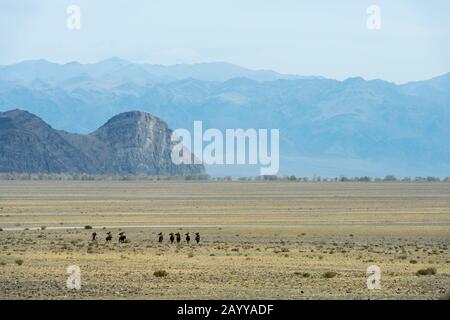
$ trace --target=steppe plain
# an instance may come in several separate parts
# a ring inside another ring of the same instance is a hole
[[[450,286],[450,183],[355,182],[171,181],[0,181],[0,299],[439,299],[445,295]],[[67,266],[78,265],[81,271],[81,290],[71,290],[66,287]],[[201,233],[201,242],[171,244],[168,238],[168,232]],[[377,265],[381,271],[381,288],[370,290],[367,286],[367,267]],[[125,232],[129,241],[119,245],[116,234]],[[106,231],[112,231],[114,238],[109,244],[105,242]],[[434,274],[418,275],[418,270],[432,270]],[[158,232],[165,234],[163,244],[158,243]],[[93,242],[90,235],[95,231],[100,239]]]

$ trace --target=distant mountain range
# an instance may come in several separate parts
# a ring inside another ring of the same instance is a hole
[[[200,165],[173,165],[171,158],[171,151],[174,144],[171,140],[171,132],[163,121],[147,113],[135,111],[123,113],[114,117],[97,130],[87,135],[76,134],[55,130],[35,115],[21,110],[12,110],[7,112],[0,112],[0,172],[23,173],[84,173],[110,175],[195,175],[204,173],[204,167]]]
[[[163,83],[192,78],[197,80],[222,82],[235,78],[246,78],[257,81],[271,81],[281,79],[293,80],[298,79],[312,79],[321,77],[290,75],[285,75],[269,70],[252,70],[224,62],[218,62],[194,64],[181,64],[168,66],[151,64],[137,64],[118,58],[113,58],[92,64],[81,64],[77,62],[72,62],[64,64],[58,64],[43,60],[31,60],[8,66],[0,67],[1,72],[0,80],[13,81],[28,83],[39,80],[49,84],[61,86],[91,82],[95,87],[112,88],[124,83],[130,82],[141,85],[150,85],[156,83]]]
[[[428,80],[398,85],[381,80],[367,81],[361,78],[351,78],[341,81],[312,76],[283,75],[272,71],[254,71],[225,63],[168,66],[136,64],[115,58],[93,64],[55,64],[44,60],[28,61],[13,65],[0,67],[0,110],[24,109],[36,114],[56,128],[81,133],[91,132],[117,113],[141,109],[165,120],[171,128],[192,128],[194,120],[202,120],[204,128],[280,128],[280,174],[337,176],[341,175],[364,175],[379,176],[388,174],[405,175],[450,175],[450,73]],[[257,174],[257,170],[247,167],[207,167],[208,172],[214,174],[249,175]]]

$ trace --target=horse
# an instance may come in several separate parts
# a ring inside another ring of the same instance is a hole
[[[127,237],[126,236],[124,232],[120,232],[122,233],[119,233],[119,243],[125,243]]]
[[[186,237],[186,241],[188,245],[190,241],[190,237],[189,232],[185,234]]]
[[[163,235],[161,231],[158,235],[159,235],[159,240],[158,238],[159,243],[162,243],[163,241]]]
[[[173,243],[175,238],[173,233],[168,234],[170,235],[170,242]]]
[[[200,242],[200,236],[199,232],[196,232],[195,235],[196,235],[195,240],[197,244]]]

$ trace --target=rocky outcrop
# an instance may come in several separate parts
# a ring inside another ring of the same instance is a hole
[[[195,175],[204,173],[204,167],[200,165],[178,165],[171,163],[171,151],[174,144],[171,140],[171,131],[165,122],[145,112],[135,111],[120,114],[112,118],[104,125],[92,133],[87,135],[74,134],[53,129],[41,119],[30,113],[20,110],[15,110],[6,112],[0,112],[0,172],[33,173],[81,173],[115,175]]]

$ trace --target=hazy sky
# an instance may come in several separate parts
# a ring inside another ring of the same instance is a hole
[[[9,64],[28,59],[45,59],[56,62],[93,62],[116,56],[136,62],[166,64],[226,61],[254,69],[272,69],[280,72],[307,75],[320,75],[332,78],[342,79],[352,76],[361,76],[368,79],[377,78],[398,82],[430,78],[450,71],[450,0],[425,1],[415,0],[378,1],[372,0],[324,1],[276,0],[54,0],[0,0],[0,64]],[[70,30],[66,27],[67,7],[72,3],[81,8],[81,30]],[[368,7],[374,4],[381,8],[381,30],[369,30],[366,25]]]

